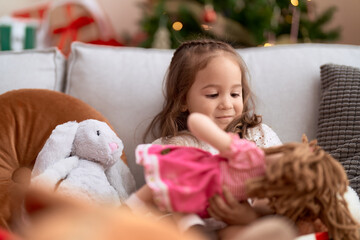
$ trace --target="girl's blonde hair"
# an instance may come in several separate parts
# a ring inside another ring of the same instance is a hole
[[[178,135],[178,131],[187,130],[187,119],[189,115],[188,111],[185,112],[181,110],[186,101],[186,96],[194,81],[197,73],[201,70],[205,68],[210,61],[212,59],[220,54],[225,54],[233,59],[238,63],[242,76],[242,93],[244,104],[242,115],[229,124],[226,131],[237,132],[244,136],[246,132],[247,128],[256,126],[261,123],[261,116],[254,114],[255,106],[253,96],[248,81],[248,71],[246,66],[242,59],[232,46],[226,43],[220,41],[208,39],[200,39],[202,40],[187,41],[178,47],[173,56],[167,72],[164,90],[165,100],[163,108],[155,117],[150,124],[144,136],[144,141],[150,132],[157,137],[156,133],[160,132],[160,137],[172,137]]]

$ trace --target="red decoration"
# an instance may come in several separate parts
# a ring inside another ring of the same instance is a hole
[[[60,51],[67,57],[70,53],[71,47],[71,43],[75,41],[87,42],[91,41],[98,40],[99,36],[98,35],[99,30],[97,25],[95,24],[95,20],[89,11],[83,6],[71,3],[67,3],[50,10],[49,19],[47,19],[50,23],[50,27],[49,32],[51,35],[51,46],[57,46]],[[83,29],[87,27],[88,32]]]
[[[8,231],[4,229],[1,229],[0,227],[0,240],[20,240],[20,238],[19,237],[14,235]]]
[[[95,11],[96,7],[91,4],[94,0],[59,0],[49,7],[48,13],[45,20],[48,24],[43,26],[43,32],[48,36],[44,38],[44,46],[57,46],[66,57],[70,55],[72,42],[77,41],[88,43],[103,45],[122,46],[123,44],[117,41],[111,25],[107,20],[104,13],[100,11]]]
[[[321,232],[319,233],[315,233],[315,236],[317,240],[329,240],[329,237],[328,232]]]
[[[142,32],[139,32],[133,35],[133,36],[130,40],[130,41],[126,43],[126,45],[133,46],[138,46],[148,38],[148,37],[147,33],[140,31]]]
[[[102,40],[98,39],[100,40],[91,41],[87,43],[92,44],[101,45],[112,46],[124,46],[124,44],[115,39],[111,39],[106,41]]]
[[[65,43],[67,38],[70,38],[72,42],[77,40],[77,34],[79,29],[94,22],[94,19],[90,17],[83,16],[78,18],[74,20],[67,26],[59,28],[53,30],[53,34],[60,34],[61,36],[60,40],[58,44],[58,49],[63,50]]]
[[[217,18],[217,14],[215,10],[214,10],[212,5],[206,5],[205,8],[203,16],[203,20],[207,23],[213,23],[215,22]]]
[[[49,5],[49,3],[45,3],[43,4],[37,4],[37,5],[30,8],[22,9],[14,11],[11,15],[13,16],[11,17],[26,18],[33,18],[42,20],[44,17],[45,13],[48,9]]]
[[[295,238],[295,240],[328,240],[330,239],[328,233],[329,232],[316,232],[318,233],[314,233],[300,236],[300,237]]]

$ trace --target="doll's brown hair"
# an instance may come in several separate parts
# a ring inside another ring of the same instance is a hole
[[[286,216],[294,221],[301,220],[315,221],[318,217],[328,229],[333,239],[338,240],[342,239],[351,240],[359,239],[358,227],[360,227],[354,219],[349,211],[344,197],[348,184],[348,180],[345,172],[341,164],[322,149],[313,140],[309,145],[305,137],[304,143],[291,143],[276,147],[272,147],[264,150],[266,155],[273,154],[283,154],[275,161],[271,161],[267,162],[266,172],[265,176],[253,179],[247,182],[247,193],[249,197],[268,198],[270,202],[269,205],[276,213]]]
[[[187,130],[187,123],[188,111],[180,111],[186,100],[186,95],[194,82],[197,72],[206,67],[212,58],[223,54],[233,59],[238,63],[242,76],[242,93],[244,104],[242,116],[233,121],[227,131],[235,132],[240,130],[245,133],[247,127],[253,127],[261,123],[261,117],[254,113],[255,106],[252,93],[248,81],[248,71],[246,66],[242,59],[232,46],[224,42],[208,39],[203,39],[185,42],[175,51],[168,69],[164,89],[165,100],[162,111],[157,114],[149,126],[144,136],[144,140],[150,131],[154,137],[159,130],[161,137],[172,137],[178,135],[178,131]]]

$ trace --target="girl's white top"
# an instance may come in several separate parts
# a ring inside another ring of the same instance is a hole
[[[265,147],[265,148],[273,146],[280,145],[281,141],[277,135],[270,127],[265,124],[261,124],[253,128],[249,128],[245,137],[247,140],[254,141],[258,147]],[[156,139],[152,144],[160,144],[187,146],[196,147],[212,153],[216,155],[219,151],[208,144],[202,141],[198,140],[188,131],[182,131],[179,135],[174,137],[168,138],[168,137]]]

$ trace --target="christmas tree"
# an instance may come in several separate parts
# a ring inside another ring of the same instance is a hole
[[[331,7],[319,15],[315,13],[315,3],[310,0],[226,0],[219,1],[202,0],[154,0],[142,5],[144,13],[141,22],[141,28],[146,33],[147,37],[145,41],[141,43],[140,47],[173,48],[178,47],[181,42],[202,37],[214,38],[228,42],[237,48],[273,44],[304,42],[330,42],[338,39],[340,34],[340,28],[337,28],[325,31],[324,27],[332,18],[336,10],[336,7]]]

